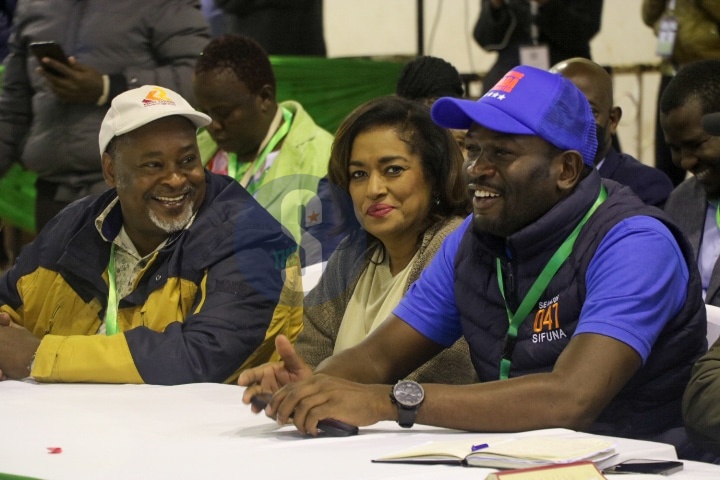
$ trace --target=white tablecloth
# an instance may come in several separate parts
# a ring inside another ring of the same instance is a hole
[[[387,479],[483,479],[492,470],[446,466],[371,464],[371,459],[431,440],[447,440],[471,437],[474,442],[482,443],[498,435],[472,433],[418,426],[405,431],[390,421],[362,428],[358,436],[342,438],[313,438],[301,436],[292,426],[279,427],[262,414],[256,416],[241,401],[243,389],[233,385],[201,384],[179,386],[48,384],[9,381],[0,383],[0,472],[52,480],[105,479],[241,479],[310,478],[314,480]],[[621,458],[676,458],[673,446],[617,438],[617,447]],[[687,461],[684,471],[670,477],[677,480],[704,478],[720,479],[720,467]],[[581,434],[558,429],[552,432],[570,436]],[[49,454],[48,447],[60,447],[63,453]],[[623,475],[623,479],[652,477]],[[548,434],[542,431],[524,434]]]

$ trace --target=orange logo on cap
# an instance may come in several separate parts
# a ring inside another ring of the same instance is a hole
[[[518,83],[524,76],[524,74],[516,71],[510,71],[490,90],[500,90],[505,92],[510,93]]]
[[[160,88],[153,88],[145,97],[142,102],[144,106],[161,105],[175,105],[175,102],[170,99],[167,94],[166,91]]]

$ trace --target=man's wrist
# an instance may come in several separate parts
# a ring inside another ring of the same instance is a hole
[[[392,401],[392,386],[384,385],[379,385],[377,396],[378,402],[378,410],[377,421],[390,421],[397,422],[398,418],[398,413],[396,404]]]

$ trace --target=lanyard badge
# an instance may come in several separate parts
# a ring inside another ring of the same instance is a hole
[[[118,313],[119,301],[117,293],[115,263],[115,246],[113,242],[111,245],[110,256],[108,267],[108,299],[105,317],[106,335],[109,336],[118,333],[117,317]]]
[[[575,242],[581,230],[595,211],[607,199],[607,190],[602,185],[597,199],[575,228],[555,252],[534,282],[515,313],[511,312],[505,300],[509,324],[500,366],[500,379],[503,380],[509,377],[512,353],[514,348],[518,331],[520,325],[536,305],[540,295],[544,292],[554,276],[571,253]],[[504,285],[500,259],[496,258],[496,267],[498,282],[501,294],[505,301]]]

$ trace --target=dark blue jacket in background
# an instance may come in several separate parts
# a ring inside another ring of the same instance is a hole
[[[611,147],[599,169],[601,177],[610,179],[629,187],[645,204],[655,206],[662,209],[673,188],[672,182],[664,172],[656,168],[646,165],[629,155],[617,151]]]
[[[8,55],[8,39],[10,34],[13,16],[17,0],[0,0],[0,62]]]

